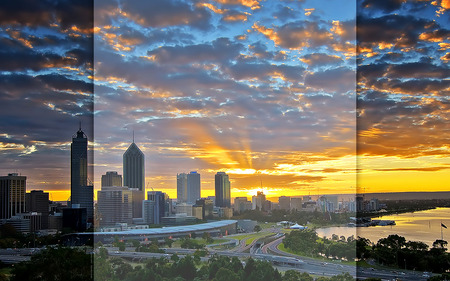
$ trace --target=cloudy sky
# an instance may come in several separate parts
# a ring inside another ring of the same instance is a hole
[[[262,188],[268,196],[355,192],[356,187],[365,192],[448,190],[450,162],[448,156],[449,130],[448,122],[449,104],[448,91],[449,1],[307,1],[212,0],[208,1],[38,1],[25,0],[2,4],[0,38],[1,147],[0,170],[2,174],[16,171],[28,176],[28,188],[52,191],[54,200],[67,200],[70,181],[70,140],[80,121],[94,148],[92,180],[98,189],[101,175],[110,170],[122,172],[122,155],[131,142],[134,130],[136,143],[146,155],[146,182],[156,190],[162,190],[176,197],[176,173],[196,170],[202,175],[202,196],[214,195],[214,173],[225,170],[230,176],[233,196],[250,196]]]

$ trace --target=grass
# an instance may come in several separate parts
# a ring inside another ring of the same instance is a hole
[[[265,233],[258,233],[254,236],[246,240],[246,246],[251,244],[254,240],[262,238],[273,234],[274,233],[267,232],[263,232]]]
[[[207,243],[205,239],[201,238],[197,238],[193,240],[196,240],[199,244],[203,245],[214,244],[221,243],[229,241],[229,239],[221,238],[223,239],[212,239],[215,240],[211,243]],[[181,246],[181,239],[176,239],[172,245],[173,248],[180,248]]]
[[[279,250],[290,254],[294,254],[300,256],[305,256],[312,259],[329,262],[330,263],[335,263],[336,261],[324,257],[320,257],[316,256],[312,257],[308,255],[306,255],[302,253],[297,253],[288,248],[287,249],[284,245],[284,243],[280,243],[278,247]],[[352,265],[356,265],[356,262],[352,261],[341,261],[337,263],[339,264]],[[367,264],[367,267],[374,267],[372,266],[371,266]]]

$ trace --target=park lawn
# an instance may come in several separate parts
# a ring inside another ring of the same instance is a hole
[[[221,238],[217,239],[213,239],[213,242],[211,243],[207,243],[205,239],[201,238],[197,238],[193,239],[196,240],[199,244],[203,245],[214,244],[221,243],[229,241],[229,239]],[[181,246],[181,239],[176,239],[172,245],[173,248],[180,248]]]
[[[273,233],[269,232],[265,232],[263,233],[259,233],[259,235],[256,235],[246,240],[246,246],[251,244],[255,239],[259,239],[270,235],[273,235]]]

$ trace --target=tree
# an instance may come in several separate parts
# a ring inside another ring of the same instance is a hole
[[[256,232],[260,232],[262,230],[260,225],[255,225],[254,230]]]
[[[284,281],[312,281],[315,279],[308,274],[309,273],[303,272],[301,273],[295,270],[287,270],[285,273],[285,274],[282,279]]]
[[[33,256],[32,256],[30,261],[20,263],[16,265],[12,271],[13,276],[12,276],[11,281],[25,281],[38,280],[45,281],[62,280],[66,281],[87,280],[93,280],[91,273],[92,269],[91,256],[77,249],[61,247],[57,248],[48,248]]]
[[[239,276],[237,274],[230,270],[222,267],[217,272],[214,279],[212,280],[217,281],[232,281],[239,280]]]
[[[204,231],[202,238],[209,244],[213,243],[214,241],[210,234],[211,233],[205,232]]]
[[[196,267],[194,263],[194,261],[192,257],[188,255],[188,256],[185,257],[179,260],[175,265],[175,269],[177,274],[187,280],[191,280],[195,278],[197,272]]]
[[[165,240],[165,244],[170,248],[171,248],[173,243],[174,243],[174,240],[170,238],[166,237]]]
[[[139,241],[135,239],[132,239],[128,241],[132,244],[133,247],[137,248],[140,244],[140,242]]]

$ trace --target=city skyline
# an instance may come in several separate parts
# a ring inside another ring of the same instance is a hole
[[[16,171],[27,176],[29,188],[50,191],[54,200],[67,200],[70,194],[70,134],[80,121],[91,139],[89,153],[95,150],[94,173],[88,175],[96,189],[100,188],[101,175],[108,171],[121,171],[121,156],[131,141],[132,130],[136,132],[136,140],[146,157],[145,184],[176,197],[176,172],[194,170],[201,174],[202,197],[214,194],[214,174],[221,170],[231,176],[231,197],[254,195],[261,188],[268,196],[340,193],[370,192],[448,190],[444,180],[449,177],[450,162],[448,156],[448,70],[448,1],[395,2],[389,5],[366,0],[342,5],[337,1],[262,2],[204,2],[166,1],[162,3],[123,3],[120,8],[112,1],[95,2],[96,21],[93,26],[92,4],[82,2],[48,8],[45,3],[34,3],[32,8],[40,19],[32,20],[18,4],[9,3],[2,12],[2,93],[1,173],[5,175]],[[95,68],[95,86],[92,81]]]

